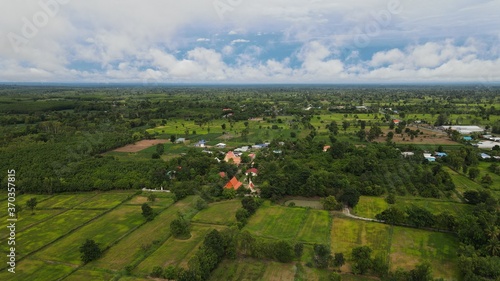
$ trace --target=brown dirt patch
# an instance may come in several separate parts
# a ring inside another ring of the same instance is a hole
[[[118,148],[112,151],[121,152],[138,152],[145,149],[155,145],[169,142],[169,140],[163,139],[157,139],[155,140],[142,140],[134,144],[130,144],[120,148]]]
[[[413,140],[406,134],[404,132],[402,137],[401,134],[395,134],[392,141],[398,144],[425,144],[448,145],[457,145],[457,142],[452,141],[447,137],[446,133],[433,131],[421,127],[417,129],[424,133],[416,137]],[[383,130],[384,136],[375,140],[378,142],[385,142],[387,133],[392,130]],[[418,128],[410,126],[411,130],[415,130]]]

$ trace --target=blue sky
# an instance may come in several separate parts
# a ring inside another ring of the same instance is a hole
[[[437,83],[460,82],[491,83],[500,82],[500,0],[443,0],[439,1],[379,0],[193,0],[186,1],[156,0],[143,1],[133,0],[82,1],[73,0],[5,0],[0,13],[0,82],[78,82],[155,84],[160,83]]]

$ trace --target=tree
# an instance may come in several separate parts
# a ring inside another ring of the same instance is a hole
[[[160,155],[162,155],[164,152],[164,144],[160,143],[161,144],[157,144],[156,147],[156,152]]]
[[[480,174],[480,170],[478,168],[474,168],[474,167],[469,169],[468,175],[471,180],[475,180],[479,175]]]
[[[148,195],[147,200],[147,201],[151,202],[155,202],[156,198],[157,198],[156,194],[151,193],[151,194]]]
[[[141,207],[142,211],[142,215],[149,221],[153,220],[154,216],[154,212],[152,208],[146,203],[143,203]]]
[[[333,210],[341,210],[342,208],[342,204],[337,202],[336,198],[333,196],[329,196],[325,198],[322,198],[320,201],[323,206],[324,209],[332,211]]]
[[[178,213],[178,218],[173,220],[170,224],[170,229],[172,234],[175,238],[182,239],[186,239],[190,237],[190,233],[189,222],[185,220],[184,216],[182,214]]]
[[[488,174],[484,175],[481,179],[481,183],[485,186],[490,186],[493,182],[493,181],[490,175]]]
[[[372,250],[370,247],[366,246],[360,246],[352,249],[352,258],[354,263],[353,265],[353,269],[352,269],[355,274],[363,274],[367,273],[369,269],[371,269],[372,265],[372,261],[370,255],[371,257]]]
[[[176,136],[175,135],[171,135],[170,137],[170,141],[171,143],[175,143],[176,139]]]
[[[364,129],[360,129],[356,134],[356,135],[359,139],[361,141],[365,141],[367,135],[365,130]]]
[[[331,257],[331,253],[330,249],[328,245],[320,244],[315,244],[313,248],[314,249],[314,253],[313,260],[315,267],[320,268],[326,268],[328,267],[328,263]]]
[[[291,262],[293,260],[295,252],[294,249],[290,243],[286,241],[281,240],[275,243],[274,244],[274,258],[280,262],[285,263]]]
[[[347,121],[343,121],[342,126],[344,130],[344,133],[350,126],[350,122]]]
[[[38,203],[36,198],[34,197],[30,198],[26,203],[26,207],[30,209],[32,213],[33,214],[34,214],[34,210],[36,206]]]
[[[394,194],[395,193],[388,193],[390,194],[386,197],[385,201],[389,204],[395,204],[396,202],[396,198]]]
[[[160,266],[155,266],[154,268],[153,266],[152,272],[150,274],[151,277],[156,278],[161,278],[163,276],[163,272],[164,272],[162,267]]]
[[[207,208],[208,205],[206,201],[201,198],[198,198],[198,199],[195,204],[195,208],[198,210],[202,210],[206,208]]]
[[[226,129],[226,125],[224,122],[221,126],[222,130],[225,131]]]
[[[159,154],[155,152],[155,153],[152,154],[151,158],[154,159],[160,159],[160,154]]]
[[[337,267],[342,267],[345,263],[345,259],[343,253],[336,253],[334,254],[333,265]]]
[[[329,131],[334,135],[337,135],[338,133],[338,126],[336,121],[332,121],[328,126]]]
[[[85,263],[98,259],[102,254],[102,252],[98,245],[95,241],[90,239],[86,239],[86,240],[82,246],[80,246],[81,260]]]
[[[295,244],[294,249],[295,254],[296,258],[300,259],[301,255],[302,257],[304,246],[304,244],[300,242],[299,242]]]
[[[356,206],[359,201],[360,194],[357,190],[352,188],[349,188],[344,191],[344,192],[340,197],[340,201],[346,204],[350,207],[352,208]]]
[[[390,207],[382,212],[382,213],[378,214],[375,216],[377,220],[381,220],[388,224],[395,225],[402,224],[405,220],[405,213],[399,209],[395,207]]]

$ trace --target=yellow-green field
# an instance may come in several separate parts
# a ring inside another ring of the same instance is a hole
[[[231,200],[227,201],[218,202],[210,204],[210,207],[201,211],[194,216],[192,220],[194,222],[208,224],[213,224],[230,225],[236,223],[236,218],[235,216],[237,209],[242,208],[241,200]]]

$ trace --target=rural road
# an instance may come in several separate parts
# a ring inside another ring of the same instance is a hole
[[[385,221],[379,220],[368,218],[361,217],[357,216],[351,214],[349,208],[345,207],[343,210],[343,214],[344,214],[349,217],[355,219],[367,221],[378,222],[382,223]]]

